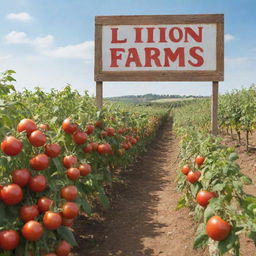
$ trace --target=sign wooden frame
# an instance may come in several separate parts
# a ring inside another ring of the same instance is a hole
[[[213,135],[217,135],[218,129],[217,121],[218,99],[218,88],[219,82],[224,80],[224,14],[201,14],[199,15],[143,15],[121,16],[95,16],[95,63],[94,76],[96,83],[96,105],[101,109],[103,102],[103,81],[212,81],[211,116],[211,127]],[[103,26],[112,25],[168,25],[171,24],[216,24],[216,70],[190,70],[182,71],[184,70],[144,71],[103,71],[102,54],[102,38]]]
[[[96,16],[95,19],[95,81],[169,81],[224,81],[224,14],[206,14],[204,15],[153,15],[131,16]],[[105,25],[160,25],[162,24],[216,24],[217,33],[216,42],[216,70],[212,71],[202,70],[204,71],[196,71],[192,70],[188,71],[173,71],[175,70],[167,71],[102,71],[102,27]]]

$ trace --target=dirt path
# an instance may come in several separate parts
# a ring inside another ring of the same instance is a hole
[[[80,256],[173,256],[207,256],[207,252],[200,252],[192,250],[192,240],[194,236],[194,226],[187,209],[183,209],[177,212],[175,209],[180,195],[176,192],[175,181],[177,166],[178,144],[177,140],[171,131],[171,124],[167,123],[154,143],[151,144],[149,151],[142,156],[140,161],[136,162],[132,168],[121,172],[121,177],[124,184],[116,183],[113,188],[113,198],[111,204],[111,208],[104,213],[103,217],[96,219],[90,220],[80,217],[76,223],[76,231],[79,247],[73,255]]]

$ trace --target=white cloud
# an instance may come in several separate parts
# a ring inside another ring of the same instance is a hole
[[[41,49],[44,48],[48,48],[52,46],[54,41],[54,37],[52,35],[48,35],[44,37],[38,37],[33,40],[32,39],[32,44],[36,47]]]
[[[10,44],[28,44],[40,50],[41,49],[48,48],[52,46],[54,41],[54,37],[52,35],[48,35],[43,37],[37,37],[33,39],[29,38],[25,32],[19,32],[13,31],[8,34],[5,37],[6,42]]]
[[[7,19],[11,20],[15,20],[19,21],[26,22],[30,21],[32,19],[31,15],[25,12],[20,12],[22,13],[11,13],[7,15]]]
[[[57,58],[76,59],[92,60],[94,56],[94,41],[85,41],[79,44],[68,45],[60,47],[53,48],[54,39],[53,35],[48,35],[43,37],[29,38],[25,32],[19,32],[13,31],[5,36],[5,39],[8,44],[26,44],[31,46],[35,48],[40,54],[45,56]]]
[[[50,50],[44,51],[43,54],[52,57],[61,58],[84,59],[89,60],[93,59],[94,53],[94,41],[85,41],[85,42],[78,44],[73,45],[69,45],[57,48]]]
[[[13,31],[11,32],[5,36],[5,39],[7,43],[14,44],[20,44],[29,43],[29,39],[27,37],[26,33],[22,32],[19,32]]]
[[[225,34],[224,37],[225,42],[233,41],[235,38],[233,35],[229,34]]]

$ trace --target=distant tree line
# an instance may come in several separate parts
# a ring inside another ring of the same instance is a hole
[[[156,100],[161,99],[176,99],[185,98],[183,99],[190,98],[202,98],[207,96],[203,96],[185,95],[177,95],[165,94],[161,95],[155,94],[145,94],[143,95],[132,95],[113,97],[111,97],[105,98],[112,101],[119,101],[132,102],[136,103],[137,102],[147,102]]]

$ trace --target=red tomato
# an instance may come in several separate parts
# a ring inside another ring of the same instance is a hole
[[[62,210],[62,214],[64,218],[69,219],[74,219],[79,213],[79,208],[76,203],[72,202],[67,202],[63,205]]]
[[[107,135],[110,136],[114,136],[115,134],[115,129],[111,127],[104,129],[107,131]]]
[[[40,124],[39,127],[42,131],[48,131],[50,129],[49,126],[50,125],[44,124]]]
[[[2,141],[1,145],[1,149],[5,154],[10,156],[14,156],[20,153],[22,150],[23,145],[22,142],[13,136],[8,136]]]
[[[104,144],[99,144],[97,150],[99,154],[105,154],[109,153],[109,145],[108,147],[109,143],[108,145]]]
[[[83,151],[86,153],[91,153],[93,149],[91,144],[89,144],[83,148]]]
[[[79,131],[77,131],[73,133],[72,136],[73,141],[77,144],[84,144],[86,142],[87,138],[87,134],[85,132]]]
[[[192,172],[194,171],[189,171],[189,173],[187,175],[187,180],[191,183],[193,184],[197,182],[199,179],[201,175],[202,174],[198,171]]]
[[[182,168],[182,172],[185,176],[186,175],[190,172],[188,171],[191,171],[190,167],[188,165],[184,165]]]
[[[65,156],[63,159],[63,164],[66,168],[70,168],[71,167],[77,163],[77,157],[72,155],[68,155],[70,156]]]
[[[95,122],[95,127],[101,127],[102,126],[102,122],[98,120],[98,121]]]
[[[68,256],[71,251],[72,247],[69,243],[64,240],[63,240],[61,241],[60,241],[56,248],[55,253],[56,251],[57,256]]]
[[[30,220],[23,226],[21,231],[23,236],[26,240],[32,241],[36,241],[40,239],[42,237],[43,233],[43,228],[42,224],[36,221],[32,220]]]
[[[41,175],[36,175],[38,176],[31,177],[29,181],[29,187],[31,191],[36,192],[40,192],[44,191],[47,185],[47,182],[45,176]]]
[[[208,221],[206,225],[206,229],[207,235],[213,239],[213,240],[220,241],[225,240],[228,236],[230,232],[231,228],[231,225],[227,222],[222,219],[218,216],[212,216]]]
[[[54,230],[60,227],[62,222],[62,218],[60,214],[59,213],[51,212],[53,211],[49,211],[45,212],[45,213],[43,217],[43,223],[46,228],[50,230]]]
[[[11,175],[12,177],[12,179],[13,183],[14,183],[22,187],[24,187],[28,184],[31,174],[29,170],[25,168],[22,169],[14,170]]]
[[[47,168],[48,168],[49,164],[49,159],[47,155],[45,154],[38,154],[38,155],[32,158],[29,162],[32,169],[37,170],[43,170]]]
[[[68,201],[74,201],[76,198],[78,194],[78,190],[77,190],[76,186],[70,185],[69,186],[63,187],[61,190],[61,197]]]
[[[71,122],[71,118],[68,118],[64,120],[62,124],[62,128],[66,133],[71,134],[72,134],[77,130],[78,126],[77,124]]]
[[[44,212],[48,211],[53,203],[53,200],[50,199],[46,197],[42,197],[38,199],[37,205],[40,212]]]
[[[88,126],[87,124],[86,131],[86,132],[88,135],[93,133],[93,132],[95,128],[95,126],[91,124],[89,124]]]
[[[121,146],[123,149],[128,150],[130,148],[128,144],[126,143],[122,143]]]
[[[127,142],[128,148],[128,149],[132,148],[132,146],[130,142]]]
[[[59,155],[61,152],[61,146],[59,144],[55,143],[53,144],[47,144],[45,147],[45,154],[49,157],[54,158],[58,156],[59,156]]]
[[[15,230],[5,230],[0,232],[0,248],[2,248],[4,250],[13,250],[19,245],[20,239],[18,232]]]
[[[31,144],[35,147],[39,147],[43,146],[46,142],[46,137],[43,132],[39,131],[41,130],[35,130],[37,131],[33,131],[30,135],[29,138],[28,138]]]
[[[34,121],[30,119],[24,119],[20,121],[17,127],[17,131],[20,132],[26,131],[27,135],[30,135],[33,131],[37,130],[37,127]]]
[[[91,165],[84,163],[86,164],[80,164],[78,168],[80,172],[81,177],[82,176],[86,176],[90,173],[91,173],[92,170]]]
[[[74,219],[70,219],[62,218],[62,224],[63,226],[72,227],[74,222]]]
[[[66,173],[67,177],[71,180],[75,180],[79,178],[80,176],[80,172],[78,168],[71,168],[67,169]]]
[[[118,134],[123,134],[124,132],[125,131],[121,128],[120,127],[117,131]]]
[[[10,184],[5,186],[4,186],[1,191],[1,198],[4,203],[8,205],[13,205],[17,204],[22,201],[23,197],[23,192],[20,186],[16,184]]]
[[[90,144],[92,147],[93,151],[97,151],[98,145],[99,144],[95,142],[91,142]]]
[[[108,135],[107,131],[101,131],[101,135],[102,137],[106,137]]]
[[[200,166],[204,163],[205,159],[203,156],[197,156],[195,160],[196,164],[199,166]]]
[[[204,206],[202,207],[207,207],[208,203],[209,205],[209,200],[212,198],[217,196],[216,193],[202,190],[203,191],[198,192],[196,199],[199,205]]]
[[[107,152],[107,154],[111,154],[112,152],[112,148],[110,144],[109,143],[105,143],[105,147]]]
[[[137,142],[138,141],[134,138],[131,138],[130,141],[132,145],[135,145]]]
[[[39,215],[39,211],[37,205],[25,206],[27,205],[23,206],[22,206],[19,211],[19,215],[23,222],[27,222],[31,220],[33,220]]]

